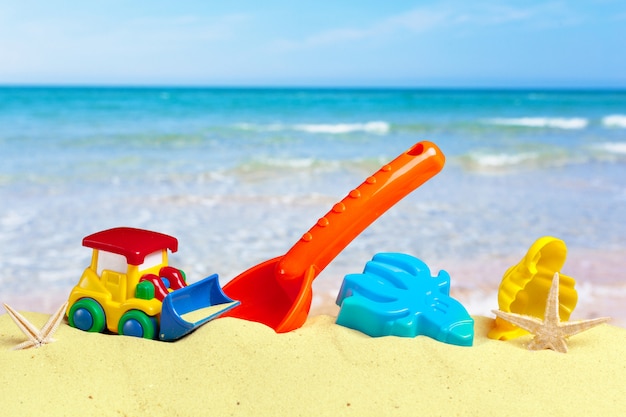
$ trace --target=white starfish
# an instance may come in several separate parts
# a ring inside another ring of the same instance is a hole
[[[22,315],[6,304],[3,304],[8,314],[20,329],[28,338],[29,340],[19,344],[13,348],[13,350],[26,349],[32,347],[36,348],[54,341],[52,337],[58,328],[64,316],[68,303],[66,302],[52,315],[40,331]]]
[[[548,295],[543,321],[536,317],[501,311],[502,310],[493,310],[493,314],[511,323],[532,333],[534,336],[527,349],[534,350],[551,349],[563,353],[567,352],[567,348],[566,339],[570,336],[574,335],[608,321],[609,317],[569,322],[561,322],[559,312],[559,275],[557,271],[554,275],[551,287]]]

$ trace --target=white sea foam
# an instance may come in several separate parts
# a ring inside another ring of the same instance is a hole
[[[342,161],[336,161],[324,160],[313,158],[293,158],[257,158],[247,162],[237,167],[228,173],[230,177],[245,181],[267,179],[279,178],[286,175],[290,177],[296,175],[303,175],[308,176],[337,171],[344,165]]]
[[[258,162],[264,165],[281,168],[282,167],[299,169],[304,168],[308,168],[312,167],[315,163],[315,159],[311,158],[289,158],[285,159],[275,158],[265,158]]]
[[[24,213],[19,213],[15,211],[8,211],[4,216],[0,217],[0,223],[4,228],[11,229],[16,229],[27,223],[31,218],[30,214]]]
[[[382,121],[372,121],[374,122],[360,123],[350,123],[328,124],[300,124],[293,126],[297,130],[312,133],[341,134],[356,132],[360,131],[377,134],[385,134],[389,132],[390,128],[389,123]]]
[[[626,142],[608,142],[604,143],[601,143],[596,145],[596,147],[604,151],[615,154],[626,155]]]
[[[573,118],[561,118],[539,117],[523,117],[519,118],[499,118],[491,119],[487,122],[499,125],[510,126],[530,127],[537,128],[577,129],[584,129],[589,123],[588,119],[579,117]]]
[[[470,160],[471,165],[484,168],[502,168],[520,165],[526,162],[537,159],[537,154],[533,153],[510,154],[504,153],[473,153],[468,156]]]
[[[262,125],[246,123],[240,123],[235,125],[236,128],[249,131],[278,131],[293,130],[310,133],[321,134],[343,134],[357,132],[363,132],[383,135],[389,132],[390,128],[390,124],[383,121],[373,121],[364,123],[347,123],[325,124],[301,124],[289,125],[277,123]]]
[[[235,127],[242,130],[251,131],[258,131],[256,132],[265,131],[279,131],[284,130],[288,127],[286,125],[278,123],[263,125],[248,123],[239,123],[235,125]]]
[[[613,115],[606,116],[602,119],[602,123],[605,127],[616,128],[626,128],[626,115],[615,114]]]

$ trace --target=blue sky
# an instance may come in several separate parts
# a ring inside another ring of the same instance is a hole
[[[325,86],[514,87],[626,87],[626,0],[584,1],[363,1],[300,1],[254,0],[202,1],[117,0],[99,1],[20,0],[0,4],[0,84],[196,85],[225,86]]]

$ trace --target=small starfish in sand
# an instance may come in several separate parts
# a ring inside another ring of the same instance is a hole
[[[611,318],[607,317],[569,322],[561,322],[559,314],[559,275],[557,271],[554,275],[551,287],[548,296],[543,321],[536,317],[506,312],[499,310],[492,310],[495,315],[509,322],[534,334],[534,336],[527,349],[534,350],[551,349],[558,352],[565,353],[567,352],[566,338],[606,322]]]
[[[29,339],[29,340],[19,344],[13,348],[13,350],[26,349],[32,347],[36,348],[55,340],[51,336],[55,333],[64,317],[64,314],[68,304],[67,302],[57,310],[50,318],[40,331],[22,315],[6,304],[3,304],[8,314],[20,329]]]

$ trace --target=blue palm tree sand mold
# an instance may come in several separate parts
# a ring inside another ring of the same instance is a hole
[[[460,302],[449,296],[450,284],[450,275],[445,271],[440,271],[436,277],[431,276],[430,268],[422,261],[410,255],[398,253],[378,253],[366,264],[363,273],[345,275],[337,300],[340,309],[336,323],[362,332],[373,337],[394,335],[404,337],[414,337],[418,335],[424,335],[445,343],[463,346],[471,346],[474,338],[474,321]]]

